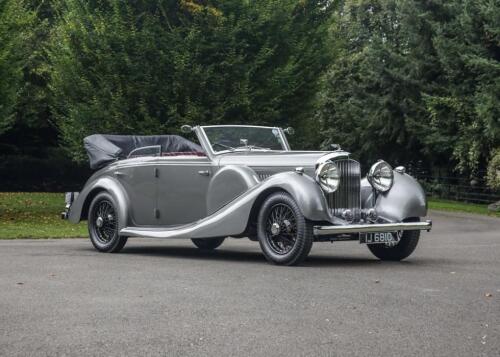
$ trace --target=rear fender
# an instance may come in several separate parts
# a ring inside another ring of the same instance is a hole
[[[88,211],[91,202],[97,194],[104,191],[109,193],[115,200],[118,217],[119,227],[120,229],[125,227],[129,224],[128,214],[129,200],[127,195],[121,184],[114,178],[107,176],[98,178],[85,186],[71,206],[69,211],[68,220],[72,223],[77,223],[81,221],[87,219]]]

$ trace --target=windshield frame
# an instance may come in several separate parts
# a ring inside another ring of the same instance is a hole
[[[247,153],[254,152],[278,152],[291,151],[291,149],[285,134],[282,128],[278,127],[267,126],[245,125],[209,125],[205,126],[199,126],[200,132],[199,130],[200,136],[204,139],[199,142],[204,144],[201,145],[205,146],[205,150],[208,150],[212,156],[215,156],[223,154],[241,152]],[[284,148],[283,150],[238,150],[236,151],[227,149],[229,150],[214,151],[211,143],[205,131],[205,128],[213,128],[218,126],[219,128],[228,127],[239,127],[252,128],[271,129],[269,130],[277,129],[280,137],[283,144]]]

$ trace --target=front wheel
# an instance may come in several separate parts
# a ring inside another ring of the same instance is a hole
[[[127,241],[127,237],[120,236],[119,233],[118,215],[117,206],[112,196],[106,192],[100,192],[93,200],[90,205],[88,217],[88,227],[90,239],[93,245],[98,251],[111,253],[120,251],[125,245]]]
[[[420,235],[420,231],[404,231],[399,242],[395,245],[389,244],[374,244],[368,245],[369,250],[378,258],[385,261],[399,261],[404,259],[411,255],[416,248],[419,240]],[[407,219],[406,222],[416,222],[420,221],[420,218]]]
[[[266,259],[272,263],[282,265],[298,265],[307,257],[311,249],[313,241],[313,224],[305,218],[296,202],[288,193],[283,192],[279,192],[270,195],[264,202],[261,207],[258,217],[257,226],[258,239],[262,250]]]

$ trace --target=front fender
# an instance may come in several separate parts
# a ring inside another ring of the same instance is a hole
[[[86,218],[87,211],[92,200],[99,192],[105,191],[112,195],[117,205],[119,229],[123,228],[127,226],[129,222],[128,217],[129,200],[127,194],[118,180],[108,176],[100,177],[86,184],[84,188],[73,203],[69,211],[68,220],[72,223],[77,223]]]
[[[286,191],[295,199],[302,212],[307,219],[315,221],[329,221],[328,211],[323,193],[317,184],[311,177],[293,172],[282,172],[274,175],[254,185],[249,189],[204,219],[183,228],[175,232],[170,231],[158,232],[155,237],[199,238],[229,236],[237,236],[243,234],[246,230],[253,210],[260,208],[259,204],[270,194],[277,191]],[[251,173],[247,170],[242,170],[247,173]]]
[[[286,173],[275,174],[266,180],[261,184],[266,188],[262,191],[275,187],[287,191],[296,201],[303,215],[308,219],[314,221],[329,221],[330,219],[329,212],[326,199],[320,187],[314,179],[307,175],[294,173],[295,172],[284,172]]]
[[[284,172],[275,174],[264,180],[260,181],[255,171],[246,166],[234,166],[230,165],[223,168],[216,173],[211,181],[207,196],[207,201],[208,215],[211,215],[230,202],[236,199],[247,191],[255,188],[254,196],[255,200],[271,191],[282,190],[287,191],[296,201],[305,217],[310,220],[319,221],[328,220],[328,211],[326,202],[323,193],[318,185],[311,177],[293,172]]]
[[[408,218],[415,217],[425,217],[427,214],[427,202],[425,193],[422,187],[414,178],[407,174],[403,173],[399,173],[394,171],[394,180],[392,188],[387,192],[378,194],[376,199],[375,208],[379,217],[388,221],[394,222],[395,221],[400,222]]]

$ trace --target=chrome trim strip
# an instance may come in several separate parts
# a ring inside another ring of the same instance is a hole
[[[316,236],[340,234],[361,233],[390,232],[404,230],[425,230],[430,231],[432,227],[432,221],[428,220],[423,222],[403,222],[395,223],[373,224],[359,224],[339,226],[314,226],[314,235]]]
[[[328,161],[332,161],[341,158],[349,159],[350,153],[342,150],[338,150],[340,151],[333,151],[327,152],[317,160],[316,165],[316,167]]]
[[[137,148],[133,150],[128,154],[127,159],[138,157],[136,156],[131,156],[136,152],[138,152],[142,150],[150,149],[154,148],[158,150],[158,153],[157,153],[153,155],[143,155],[144,158],[144,156],[151,157],[155,157],[160,155],[161,154],[162,146],[160,145],[151,145],[149,146],[145,146]]]

